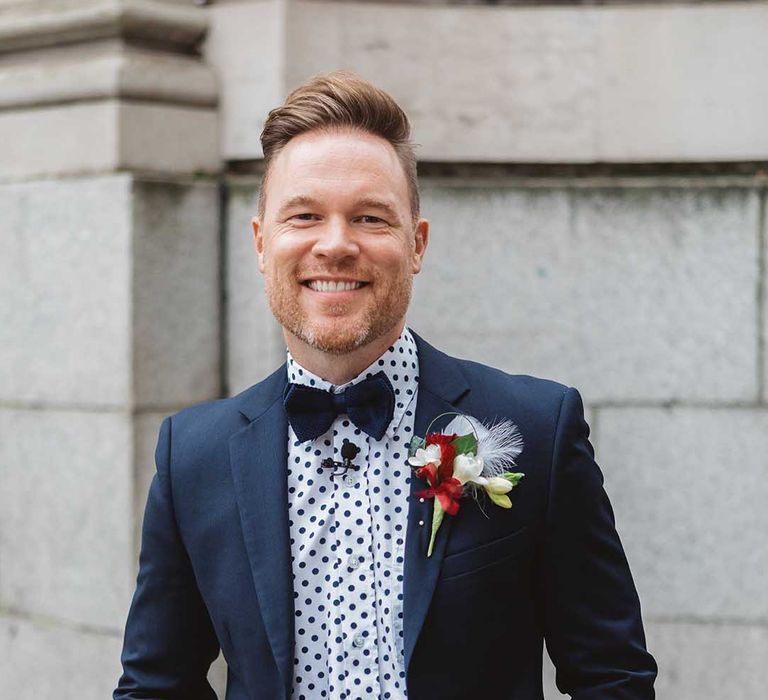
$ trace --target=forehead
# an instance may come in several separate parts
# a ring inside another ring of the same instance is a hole
[[[267,193],[267,209],[279,207],[281,202],[298,197],[308,197],[341,203],[374,196],[391,200],[398,206],[408,207],[408,187],[404,170],[392,145],[384,139],[369,133],[351,129],[312,131],[296,137],[287,143],[270,164]]]

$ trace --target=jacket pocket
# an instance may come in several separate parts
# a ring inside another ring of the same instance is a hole
[[[446,555],[444,558],[441,570],[440,581],[445,581],[467,575],[493,565],[521,555],[531,549],[534,543],[534,538],[528,527],[524,526],[512,533],[469,549]]]

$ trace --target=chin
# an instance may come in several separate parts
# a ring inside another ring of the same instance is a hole
[[[327,322],[325,323],[306,323],[292,331],[297,337],[312,347],[325,353],[337,355],[347,354],[365,345],[373,339],[372,329],[370,324]]]

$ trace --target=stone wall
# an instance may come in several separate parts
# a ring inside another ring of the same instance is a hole
[[[221,394],[219,172],[217,93],[213,71],[201,60],[199,47],[209,22],[201,10],[183,4],[135,0],[46,2],[5,0],[0,6],[0,598],[0,697],[27,700],[58,697],[82,700],[110,697],[119,675],[123,625],[135,583],[140,526],[159,423],[164,414]]]
[[[3,698],[105,698],[118,678],[122,628],[135,581],[138,529],[153,465],[152,456],[160,419],[170,411],[220,394],[218,325],[219,285],[217,220],[218,188],[210,183],[148,180],[131,174],[105,174],[0,184],[0,218],[6,227],[0,240],[0,297],[15,303],[3,305],[0,384],[0,673]]]
[[[264,300],[250,233],[261,155],[257,139],[267,110],[308,75],[336,68],[353,68],[392,92],[412,116],[421,161],[423,212],[432,222],[430,249],[416,287],[409,323],[428,339],[451,353],[574,385],[583,393],[597,453],[642,601],[650,647],[660,662],[659,699],[762,698],[768,657],[768,580],[766,344],[766,191],[768,184],[767,6],[760,2],[496,6],[475,2],[376,3],[317,0],[219,0],[201,7],[188,0],[0,0],[0,697],[108,698],[118,676],[122,628],[135,581],[137,542],[160,418],[188,404],[239,391],[259,380],[283,360],[284,344]],[[211,676],[222,699],[226,669],[219,662]],[[547,667],[547,698],[559,697]]]
[[[219,71],[222,106],[222,152],[229,161],[261,157],[258,138],[266,111],[279,102],[285,91],[318,72],[341,67],[357,70],[394,94],[411,117],[421,160],[445,162],[676,162],[756,160],[768,153],[768,83],[765,79],[768,45],[763,39],[768,21],[768,8],[763,2],[651,3],[530,3],[525,7],[491,5],[355,2],[319,0],[220,0],[211,6],[212,30],[206,54]]]

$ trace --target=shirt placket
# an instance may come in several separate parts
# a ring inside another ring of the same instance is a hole
[[[367,437],[344,415],[337,416],[330,430],[309,444],[300,444],[290,432],[291,494],[291,538],[296,595],[296,679],[293,691],[306,698],[325,697],[346,700],[382,697],[403,700],[406,692],[402,664],[402,578],[409,467],[402,471],[408,441],[412,435],[413,414],[408,414],[408,428],[402,428],[403,413],[415,397],[418,368],[410,362],[416,358],[412,340],[406,340],[377,361],[370,371],[385,369],[396,393],[395,414],[381,442]],[[289,380],[325,391],[341,391],[350,385],[335,387],[298,366],[289,356]],[[360,470],[331,469],[326,458],[342,463],[341,448],[346,438],[361,449],[352,461]],[[404,503],[402,512],[395,512],[396,503]]]
[[[375,596],[373,590],[372,529],[367,469],[369,447],[365,435],[355,433],[346,416],[342,416],[334,439],[334,452],[338,455],[345,438],[361,449],[352,463],[360,466],[358,470],[348,470],[344,476],[335,476],[337,503],[336,513],[337,533],[337,571],[339,610],[344,663],[344,685],[347,698],[379,697]]]

